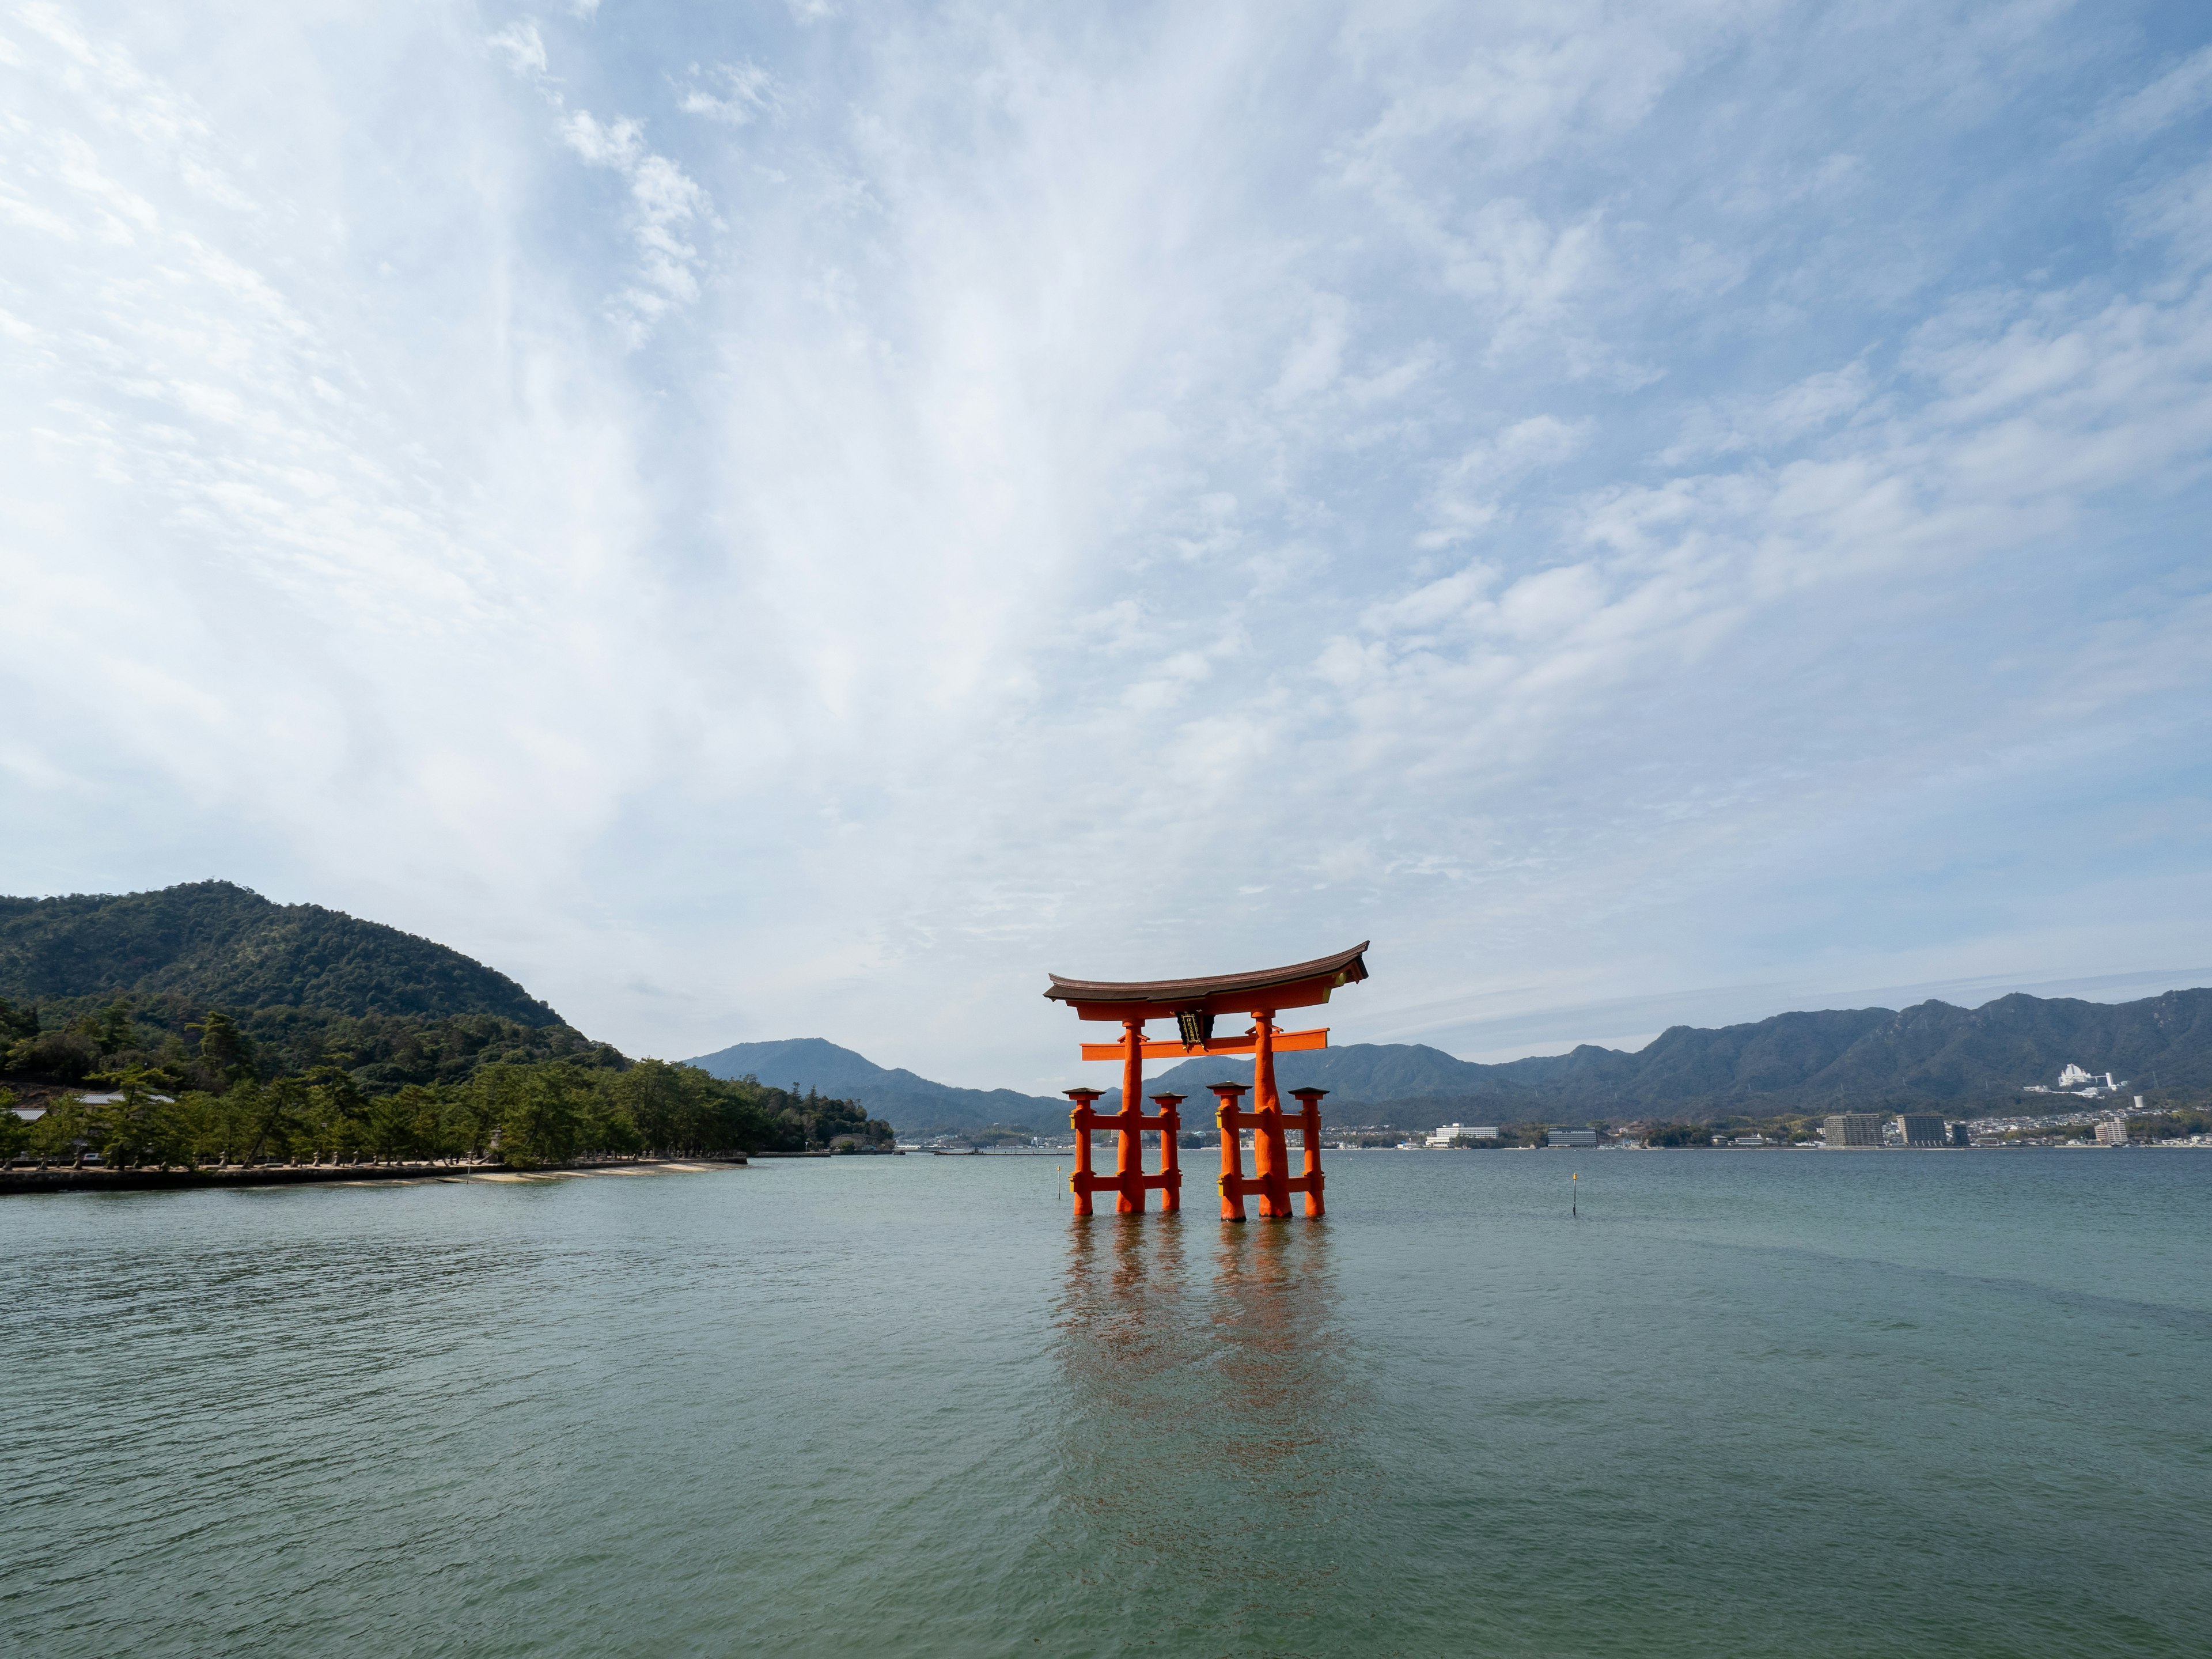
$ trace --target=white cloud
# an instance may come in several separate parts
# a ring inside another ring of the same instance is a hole
[[[575,110],[560,118],[560,133],[567,145],[588,163],[627,170],[636,164],[645,155],[641,125],[635,120],[621,119],[604,124],[585,110]]]
[[[588,163],[621,172],[629,181],[634,210],[632,229],[639,258],[633,281],[615,295],[609,309],[631,345],[641,344],[671,307],[696,301],[701,252],[689,238],[694,227],[711,224],[714,216],[710,198],[673,161],[646,148],[641,123],[626,118],[604,123],[580,108],[564,114],[559,125],[563,142]]]
[[[2167,178],[2137,197],[2131,204],[2131,227],[2137,237],[2161,239],[2170,244],[2178,264],[2194,273],[2212,264],[2212,161],[2188,172]]]
[[[1339,379],[1348,335],[1350,307],[1341,295],[1322,295],[1314,297],[1310,325],[1286,355],[1274,389],[1276,398],[1289,400],[1312,395],[1333,386]]]
[[[1491,525],[1499,514],[1501,495],[1536,471],[1558,465],[1571,458],[1589,441],[1589,422],[1570,422],[1546,414],[1515,422],[1492,437],[1473,445],[1443,469],[1431,499],[1431,527],[1415,538],[1417,546],[1434,550],[1455,545]]]
[[[2116,137],[2138,140],[2212,106],[2212,45],[2200,48],[2146,86],[2112,104],[2095,124],[2096,131]]]
[[[506,58],[515,74],[542,76],[548,70],[548,58],[541,33],[535,21],[523,19],[488,37],[485,43]]]
[[[1662,465],[1674,466],[1695,459],[1786,447],[1862,410],[1873,395],[1871,376],[1864,362],[1855,362],[1838,368],[1819,371],[1771,395],[1732,398],[1690,410],[1681,436],[1658,457]]]
[[[693,64],[679,96],[678,106],[684,112],[740,127],[763,117],[774,117],[781,112],[781,91],[775,76],[748,59],[732,64],[720,64],[705,71]]]

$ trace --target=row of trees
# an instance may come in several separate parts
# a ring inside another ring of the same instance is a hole
[[[463,1085],[412,1085],[372,1097],[343,1066],[327,1063],[300,1075],[267,1079],[234,1073],[217,1089],[179,1087],[179,1079],[158,1069],[137,1065],[106,1078],[113,1100],[64,1096],[33,1124],[0,1109],[0,1157],[70,1161],[94,1151],[111,1166],[193,1167],[216,1164],[489,1158],[523,1169],[594,1155],[696,1155],[888,1146],[893,1131],[853,1103],[714,1078],[697,1068],[647,1060],[618,1072],[559,1061],[484,1066]]]
[[[47,1083],[74,1083],[137,1066],[168,1072],[185,1087],[217,1091],[242,1072],[264,1079],[304,1073],[333,1053],[344,1054],[356,1078],[372,1094],[410,1083],[457,1083],[486,1065],[556,1060],[618,1070],[628,1063],[617,1051],[564,1025],[527,1026],[498,1014],[349,1014],[327,1009],[271,1006],[232,1014],[170,993],[106,998],[51,998],[18,1007],[0,998],[0,1071]]]

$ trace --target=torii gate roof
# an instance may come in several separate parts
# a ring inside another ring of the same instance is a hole
[[[1073,1005],[1085,1020],[1148,1019],[1192,1012],[1211,1014],[1247,1013],[1326,1004],[1335,988],[1369,977],[1363,959],[1369,940],[1355,947],[1314,960],[1277,968],[1205,977],[1136,982],[1073,981],[1054,974],[1045,997]]]

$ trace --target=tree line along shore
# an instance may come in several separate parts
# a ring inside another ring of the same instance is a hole
[[[631,1061],[601,1046],[584,1056],[479,1062],[460,1079],[380,1085],[334,1052],[296,1070],[270,1064],[235,1018],[210,1010],[181,1030],[139,1029],[127,998],[49,1024],[37,1006],[27,1010],[0,1001],[0,1031],[8,1036],[6,1082],[0,1085],[0,1163],[80,1164],[92,1155],[110,1169],[194,1170],[210,1166],[462,1159],[526,1170],[594,1157],[682,1157],[889,1148],[893,1130],[853,1102],[765,1085],[752,1079],[719,1079],[696,1067],[650,1060]],[[56,1047],[57,1031],[84,1063],[66,1079],[22,1064]]]

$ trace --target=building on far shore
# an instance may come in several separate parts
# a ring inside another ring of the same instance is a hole
[[[1433,1148],[1449,1148],[1460,1139],[1495,1141],[1499,1139],[1499,1129],[1493,1126],[1473,1127],[1453,1123],[1441,1126],[1427,1137],[1426,1145]]]
[[[1879,1114],[1865,1113],[1831,1115],[1825,1119],[1824,1133],[1827,1147],[1879,1147],[1882,1146],[1882,1120]]]
[[[2100,1121],[2095,1126],[2094,1137],[2097,1144],[2107,1146],[2124,1146],[2130,1143],[2127,1122],[2124,1117],[2115,1116]]]
[[[1902,1139],[1907,1146],[1942,1146],[1947,1143],[1947,1131],[1944,1119],[1940,1115],[1908,1113],[1899,1115],[1897,1121]]]
[[[1593,1147],[1596,1145],[1597,1137],[1595,1129],[1553,1127],[1547,1130],[1547,1143],[1553,1146]]]

